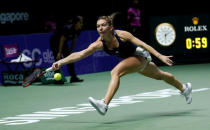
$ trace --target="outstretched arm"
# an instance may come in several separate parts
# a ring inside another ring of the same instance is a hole
[[[174,56],[166,56],[161,54],[152,47],[147,44],[134,36],[130,33],[128,32],[122,32],[125,33],[127,40],[128,40],[136,45],[141,47],[143,48],[155,56],[159,59],[164,63],[170,66],[173,65],[173,62],[170,58]]]
[[[97,41],[95,42],[90,45],[89,46],[89,47],[81,51],[77,52],[75,52],[71,54],[65,58],[62,59],[54,63],[53,62],[52,68],[53,66],[53,70],[59,69],[62,66],[66,64],[72,63],[80,60],[87,57],[97,50],[103,49],[102,48],[101,43]]]

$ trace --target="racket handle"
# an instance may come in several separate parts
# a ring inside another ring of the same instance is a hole
[[[52,67],[50,67],[46,69],[45,72],[52,71],[53,70]]]

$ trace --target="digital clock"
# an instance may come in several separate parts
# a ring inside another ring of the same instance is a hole
[[[203,48],[207,48],[208,46],[208,42],[207,37],[197,37],[193,38],[186,38],[186,49],[190,49],[189,50],[193,48],[199,49]]]

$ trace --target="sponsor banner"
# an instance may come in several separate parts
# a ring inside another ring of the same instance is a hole
[[[3,48],[4,57],[7,58],[13,57],[17,57],[19,55],[18,52],[18,48],[17,44],[11,44],[7,45],[4,45],[2,46]]]
[[[4,13],[0,13],[0,24],[4,24],[8,23],[12,24],[18,22],[28,22],[29,20],[29,13],[27,12],[6,12]]]
[[[47,68],[53,64],[54,60],[53,54],[51,50],[49,40],[50,42],[50,37],[53,33],[42,33],[40,34],[16,35],[12,36],[0,36],[0,46],[10,44],[17,44],[18,46],[19,53],[22,53],[29,57],[33,60],[37,60],[36,64],[29,62],[23,65],[27,68],[31,68],[35,66],[35,68]],[[110,70],[119,62],[118,58],[107,55],[104,51],[98,51],[86,58],[75,63],[75,72],[78,74],[83,74],[99,72],[108,71]],[[82,31],[75,46],[75,52],[80,51],[86,48],[93,42],[97,39],[99,35],[98,34],[96,30],[88,30],[86,31]],[[69,74],[66,66],[63,66],[62,69],[63,71],[65,76],[68,76]],[[0,64],[0,71],[2,71],[9,70],[3,64]],[[71,45],[71,41],[68,42],[69,48]],[[15,68],[15,65],[10,65],[11,68]],[[2,55],[0,55],[0,59],[2,59]],[[2,78],[0,75],[0,83]]]
[[[2,71],[2,84],[6,86],[9,85],[22,85],[23,81],[24,83],[25,72],[23,71],[13,71],[15,72],[7,71]]]

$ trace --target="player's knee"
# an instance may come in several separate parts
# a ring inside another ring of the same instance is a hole
[[[112,70],[111,73],[111,77],[118,76],[119,76],[119,75],[118,71],[114,70]]]
[[[111,77],[118,76],[116,77],[121,77],[123,74],[119,71],[117,69],[113,69],[111,72]]]
[[[110,71],[112,72],[110,73],[112,78],[114,76],[117,74],[117,73],[118,72],[114,69]]]

